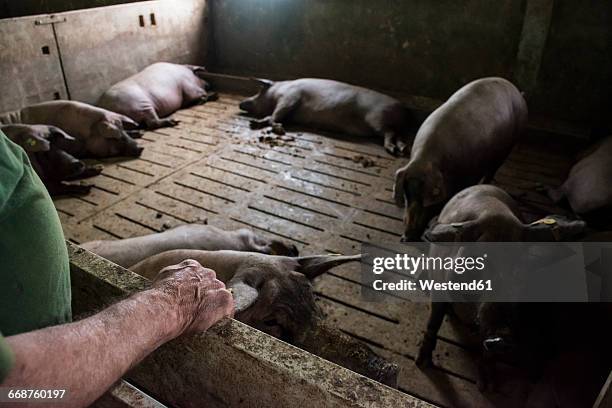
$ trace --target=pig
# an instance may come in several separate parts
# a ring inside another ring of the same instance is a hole
[[[139,133],[134,131],[138,125],[130,118],[110,111],[77,101],[58,100],[32,105],[0,117],[0,123],[7,124],[41,124],[53,126],[61,129],[76,140],[69,143],[59,142],[58,147],[73,156],[79,158],[101,158],[118,156],[139,157],[143,150],[133,138],[138,137]]]
[[[433,220],[423,237],[425,241],[434,242],[533,242],[562,241],[578,236],[586,230],[586,224],[582,221],[569,219],[556,215],[550,215],[532,223],[525,223],[516,203],[502,188],[491,185],[477,185],[467,188],[456,195],[446,204],[437,219]],[[490,383],[488,377],[494,377],[491,367],[493,358],[515,357],[518,351],[516,340],[519,336],[521,320],[530,313],[529,308],[522,308],[516,303],[489,303],[485,302],[463,303],[433,302],[426,330],[417,355],[416,363],[421,369],[432,365],[432,353],[436,346],[437,334],[446,314],[452,311],[462,321],[469,324],[476,324],[480,338],[482,355],[478,382],[481,389],[486,389]]]
[[[33,167],[45,185],[51,195],[86,194],[91,190],[91,185],[67,184],[63,181],[75,180],[90,177],[100,174],[104,167],[100,165],[90,166],[72,156],[61,149],[57,148],[57,144],[67,144],[76,143],[75,139],[57,127],[45,125],[0,125],[0,130],[6,134],[11,140],[21,146],[27,154]]]
[[[197,75],[206,71],[204,67],[159,62],[151,65],[140,72],[114,85],[101,96],[97,105],[103,108],[120,113],[131,118],[147,129],[154,129],[162,127],[176,126],[179,122],[169,116],[178,110],[192,105],[216,99],[216,94],[210,94],[206,92],[210,87],[208,83]]]
[[[80,246],[117,264],[126,268],[154,255],[173,249],[224,250],[230,250],[252,252],[257,252],[274,255],[297,256],[299,251],[293,244],[289,244],[279,240],[265,238],[248,229],[240,229],[233,231],[225,231],[213,226],[198,224],[187,224],[159,233],[119,240],[102,240],[87,242]]]
[[[612,186],[610,182],[612,178],[612,135],[600,142],[592,152],[584,157],[573,166],[566,181],[557,189],[548,190],[552,201],[559,202],[566,197],[573,211],[587,219],[596,218],[600,221],[603,217],[608,222],[612,219],[607,214],[612,206]]]
[[[194,259],[204,266],[215,271],[218,279],[224,282],[233,292],[237,319],[276,337],[293,338],[303,330],[318,313],[311,287],[310,281],[331,268],[347,262],[360,260],[360,255],[350,256],[327,255],[300,257],[292,257],[226,250],[215,251],[189,250],[179,249],[164,252],[145,259],[129,269],[149,279],[154,279],[160,270],[167,266],[177,264],[186,259]]]
[[[417,240],[423,232],[428,222],[452,196],[466,187],[482,182],[489,182],[521,136],[527,120],[527,106],[519,90],[510,82],[502,78],[490,77],[476,80],[461,88],[427,118],[417,133],[408,164],[396,171],[393,195],[398,206],[405,206],[403,241]]]
[[[319,255],[315,256],[293,257],[270,255],[259,253],[231,251],[172,250],[147,258],[129,269],[152,280],[165,267],[182,262],[186,259],[192,259],[215,271],[218,279],[224,282],[233,295],[237,319],[264,332],[310,350],[339,364],[349,364],[352,369],[378,381],[383,381],[392,386],[397,386],[397,366],[385,362],[367,347],[344,336],[322,323],[322,313],[316,303],[310,281],[333,267],[352,261],[358,261],[362,256]]]
[[[276,82],[264,79],[252,79],[262,87],[259,93],[241,102],[238,107],[259,119],[251,120],[251,127],[256,128],[271,126],[275,133],[284,134],[282,124],[287,122],[364,137],[376,136],[384,139],[384,147],[390,153],[395,155],[405,153],[410,148],[405,134],[409,129],[410,115],[408,111],[398,100],[372,90],[332,80],[309,78]]]

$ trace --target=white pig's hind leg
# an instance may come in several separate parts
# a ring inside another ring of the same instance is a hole
[[[160,119],[157,114],[153,108],[149,108],[143,113],[145,128],[151,130],[164,127],[173,127],[179,124],[179,121],[170,117]]]

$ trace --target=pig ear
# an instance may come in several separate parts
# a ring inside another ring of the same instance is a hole
[[[50,149],[50,142],[45,138],[38,135],[27,132],[23,132],[18,134],[15,138],[15,142],[21,146],[26,152],[34,153],[38,152],[49,151]]]
[[[205,79],[201,77],[199,76],[207,73],[207,72],[206,68],[202,66],[195,66],[192,68],[194,74],[202,79]]]
[[[92,125],[92,129],[94,129],[94,133],[106,139],[121,139],[122,134],[119,130],[115,128],[108,122],[104,120],[101,120]]]
[[[69,135],[61,129],[57,127],[53,126],[49,127],[51,135],[52,136],[56,136],[64,140],[70,141],[74,141],[77,140],[73,137]]]
[[[311,280],[324,273],[332,268],[348,262],[358,261],[362,258],[361,254],[349,256],[344,256],[336,254],[326,255],[309,256],[294,258],[298,262],[299,266],[296,271],[301,273]]]
[[[255,303],[258,297],[258,291],[254,288],[240,281],[228,283],[228,288],[232,293],[234,301],[235,311],[237,314],[247,309]]]
[[[256,78],[252,77],[251,80],[252,81],[263,87],[265,89],[269,88],[274,85],[274,81],[273,81],[266,79]]]

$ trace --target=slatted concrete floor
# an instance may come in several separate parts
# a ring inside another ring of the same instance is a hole
[[[294,242],[303,254],[330,252],[350,254],[360,252],[360,242],[397,242],[402,232],[401,212],[391,201],[393,172],[406,162],[387,155],[378,143],[365,143],[303,131],[290,131],[284,141],[273,135],[271,140],[260,139],[263,131],[249,130],[248,118],[239,115],[237,104],[241,97],[225,94],[218,101],[179,112],[175,116],[182,121],[179,126],[146,133],[140,142],[146,148],[140,159],[119,162],[107,161],[104,173],[88,181],[95,186],[89,196],[62,198],[55,201],[67,238],[77,243],[98,239],[117,239],[156,232],[182,223],[207,221],[212,225],[229,229],[247,227]],[[515,406],[524,395],[525,385],[512,368],[503,369],[509,373],[499,393],[483,396],[476,388],[476,360],[465,334],[447,321],[442,328],[435,358],[438,367],[426,373],[417,369],[413,361],[428,312],[428,305],[397,301],[384,305],[362,301],[359,265],[345,265],[318,279],[316,287],[320,303],[331,323],[369,345],[401,366],[400,390],[443,406]],[[541,215],[550,203],[533,189],[538,182],[559,184],[570,163],[558,146],[554,149],[520,145],[496,178],[522,200],[529,217]],[[364,157],[372,161],[373,166],[364,166]]]

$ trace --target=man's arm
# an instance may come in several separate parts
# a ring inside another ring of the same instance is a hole
[[[233,303],[231,295],[225,288],[224,284],[216,279],[213,271],[202,268],[196,261],[186,261],[178,265],[169,267],[163,270],[151,289],[137,294],[106,309],[98,314],[77,322],[43,329],[6,338],[13,351],[16,362],[1,387],[59,389],[66,389],[66,396],[56,403],[72,406],[85,406],[93,402],[129,369],[162,344],[186,332],[203,332],[220,319],[233,316]]]

